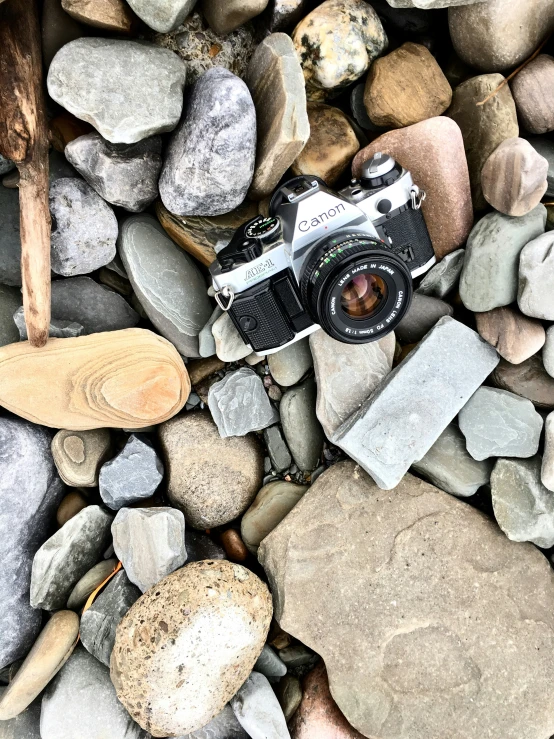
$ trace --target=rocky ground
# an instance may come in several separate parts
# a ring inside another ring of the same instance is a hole
[[[547,739],[554,734],[554,588],[551,559],[554,549],[554,202],[554,2],[548,0],[133,0],[43,0],[42,33],[50,140],[50,209],[52,220],[52,337],[42,350],[28,344],[21,295],[18,171],[9,159],[0,159],[0,739],[354,739]],[[321,331],[265,358],[254,355],[208,292],[208,266],[239,225],[267,209],[270,192],[290,174],[315,174],[341,188],[377,150],[394,155],[427,193],[423,209],[438,263],[416,283],[412,306],[395,333],[365,346],[342,345]]]

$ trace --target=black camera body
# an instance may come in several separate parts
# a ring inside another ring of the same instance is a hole
[[[426,272],[436,262],[431,242],[420,207],[425,195],[413,182],[411,174],[388,155],[377,154],[363,165],[361,178],[335,194],[318,177],[297,176],[278,189],[271,200],[269,218],[258,217],[239,228],[228,245],[221,250],[210,269],[217,302],[229,315],[245,342],[260,354],[272,353],[320,328],[339,341],[355,344],[377,340],[393,330],[405,314],[411,301],[412,279]]]

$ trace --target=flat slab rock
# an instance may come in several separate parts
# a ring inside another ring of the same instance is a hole
[[[383,495],[366,473],[351,461],[344,461],[322,474],[285,520],[262,543],[258,556],[270,579],[278,625],[326,658],[331,694],[350,723],[365,736],[375,739],[472,739],[534,739],[551,736],[554,731],[554,695],[551,689],[554,672],[550,651],[554,648],[554,589],[549,561],[531,545],[511,543],[488,517],[425,482],[407,475],[391,495]],[[352,654],[366,656],[352,661]]]

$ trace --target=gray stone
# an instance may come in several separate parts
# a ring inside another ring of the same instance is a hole
[[[110,679],[109,670],[83,648],[78,647],[46,690],[43,696],[40,727],[41,739],[74,739],[81,737],[88,739],[147,739],[147,735],[132,719],[117,699],[115,689]]]
[[[153,495],[162,481],[164,472],[162,463],[152,445],[141,437],[131,434],[123,450],[114,458],[103,465],[100,471],[99,480],[99,491],[103,501],[109,508],[116,510],[148,498]]]
[[[81,618],[80,629],[80,637],[84,647],[98,660],[108,667],[115,640],[117,625],[133,604],[141,595],[141,591],[130,582],[124,571],[120,571],[112,579]]]
[[[541,458],[537,456],[527,460],[498,459],[491,476],[491,490],[494,513],[499,526],[510,540],[519,542],[530,541],[540,547],[547,548],[554,546],[554,495],[541,483]]]
[[[226,559],[226,554],[223,548],[215,542],[206,534],[189,528],[186,533],[187,563],[203,560],[207,560]]]
[[[219,35],[226,35],[264,11],[268,4],[268,0],[203,0],[202,7],[202,11],[212,30]]]
[[[112,530],[115,553],[123,565],[130,580],[144,592],[185,563],[187,556],[185,545],[185,522],[183,513],[173,508],[165,507],[156,508],[123,508],[117,514],[112,525]]]
[[[14,162],[4,157],[0,153],[0,176],[2,176],[13,170],[16,166]]]
[[[40,700],[35,700],[27,709],[14,718],[7,721],[0,722],[0,739],[41,739],[40,730],[40,724],[41,704]],[[0,700],[5,690],[4,688],[0,688]]]
[[[0,557],[2,564],[0,573],[0,669],[27,654],[40,630],[41,624],[41,614],[29,605],[32,560],[36,552],[46,539],[55,520],[56,510],[63,496],[63,487],[56,472],[50,449],[52,434],[44,428],[16,418],[0,418]]]
[[[78,513],[68,521],[40,547],[33,560],[31,581],[30,602],[33,608],[42,608],[46,610],[56,610],[64,608],[75,584],[101,559],[110,542],[110,527],[113,517],[96,505],[89,505]]]
[[[534,239],[525,245],[520,254],[519,271],[518,305],[523,314],[528,316],[550,321],[554,321],[554,293],[553,289],[554,281],[554,233],[547,232]]]
[[[252,554],[256,554],[259,544],[291,511],[306,492],[307,487],[280,480],[275,480],[264,485],[259,491],[251,505],[244,515],[241,522],[241,536],[246,546]]]
[[[63,178],[74,178],[78,177],[78,174],[74,167],[69,163],[63,154],[54,149],[51,149],[49,155],[49,180],[51,184],[58,179]]]
[[[18,327],[14,321],[14,315],[22,301],[21,291],[14,287],[0,285],[0,346],[4,346],[11,343],[14,343],[20,340],[20,335]]]
[[[244,82],[232,73],[222,68],[214,68],[206,72],[195,84],[182,121],[169,142],[159,184],[161,200],[170,212],[184,216],[214,216],[226,213],[237,207],[244,201],[254,173],[256,145],[256,115],[252,98]]]
[[[316,409],[317,416],[328,438],[353,413],[358,410],[364,401],[371,395],[392,369],[395,347],[395,335],[391,333],[379,341],[356,345],[350,345],[337,341],[321,330],[310,335],[310,346],[313,357],[318,391]]]
[[[413,463],[412,468],[442,490],[460,497],[467,497],[472,495],[482,486],[488,484],[493,466],[493,461],[477,461],[467,452],[465,437],[456,425],[449,424],[421,460]]]
[[[162,165],[161,151],[163,145],[159,136],[150,137],[132,145],[113,144],[103,139],[98,133],[91,133],[79,137],[68,143],[65,149],[65,156],[88,183],[104,200],[132,212],[140,212],[156,199],[158,192],[158,179]]]
[[[222,380],[212,385],[209,390],[208,404],[214,420],[217,425],[221,437],[236,436],[243,436],[252,431],[261,430],[279,421],[279,413],[271,404],[261,379],[253,370],[244,367],[229,374]]]
[[[268,364],[270,372],[275,382],[282,386],[286,387],[291,386],[299,382],[313,364],[313,360],[309,345],[309,338],[306,337],[268,356]]]
[[[232,322],[227,312],[225,312],[214,321],[211,328],[218,358],[225,362],[234,362],[247,357],[252,351],[251,347],[244,342],[238,331]]]
[[[231,704],[227,704],[222,711],[218,714],[207,724],[203,727],[185,736],[178,737],[177,739],[248,739],[248,735],[244,730],[238,721],[230,705]]]
[[[81,38],[66,44],[55,56],[50,66],[47,80],[48,92],[53,99],[77,117],[92,124],[103,137],[114,143],[134,143],[152,135],[173,130],[181,117],[186,69],[181,60],[169,51],[141,42],[101,38]]]
[[[49,337],[56,338],[68,338],[82,335],[84,331],[84,327],[80,324],[70,321],[66,321],[54,318],[50,320],[49,331]],[[16,327],[19,339],[24,340],[28,340],[28,335],[23,306],[21,306],[13,313],[12,320]],[[22,299],[20,294],[18,300]],[[0,292],[3,290],[0,286]]]
[[[85,605],[87,599],[91,594],[113,571],[117,565],[117,560],[112,558],[100,562],[90,569],[77,583],[73,589],[68,599],[67,604],[67,609],[78,611]]]
[[[537,453],[544,420],[535,409],[531,401],[504,390],[487,387],[480,387],[459,413],[459,426],[466,439],[467,449],[473,458],[479,461],[492,457],[531,457]]]
[[[262,674],[271,681],[273,681],[287,674],[287,668],[283,661],[276,654],[271,647],[266,644],[263,649],[254,666],[255,671]]]
[[[554,196],[554,142],[547,138],[543,137],[530,137],[528,141],[538,153],[548,161],[547,186],[546,196],[550,198]]]
[[[453,308],[447,303],[437,298],[414,292],[410,308],[395,330],[397,339],[403,343],[415,343],[421,340],[430,329],[444,316],[451,316],[453,313]]]
[[[472,311],[482,312],[510,304],[516,300],[518,288],[518,269],[520,254],[524,246],[533,239],[544,233],[546,224],[546,208],[540,203],[527,215],[520,217],[511,217],[495,212],[486,215],[473,227],[467,243],[465,259],[460,281],[460,296],[465,306]]]
[[[158,0],[154,3],[150,0],[129,0],[129,5],[140,18],[151,28],[159,32],[165,33],[171,31],[180,26],[196,4],[196,0]]]
[[[152,216],[138,215],[129,218],[122,225],[120,231],[119,250],[131,284],[147,315],[163,336],[173,343],[182,356],[198,357],[198,334],[208,320],[212,311],[204,278],[193,260],[168,237],[164,230]]]
[[[288,390],[283,396],[280,406],[281,421],[285,438],[293,459],[300,469],[304,471],[311,471],[317,467],[322,452],[324,437],[323,430],[317,418],[316,413],[317,385],[314,378],[309,378],[301,384]]]
[[[319,660],[319,656],[317,655],[303,644],[294,644],[279,650],[279,655],[289,670],[300,668],[309,665],[314,666]]]
[[[216,354],[216,343],[212,331],[212,327],[215,322],[223,313],[222,309],[217,305],[209,319],[209,320],[201,330],[199,334],[199,353],[201,357],[210,357]]]
[[[274,426],[264,429],[264,439],[273,468],[277,472],[283,472],[289,468],[292,463],[292,458],[278,426]]]
[[[542,356],[544,368],[549,375],[554,378],[554,326],[550,326],[546,333],[546,341],[543,349]]]
[[[230,702],[233,710],[239,722],[252,739],[291,739],[283,712],[267,678],[259,672],[253,671],[249,677]]]
[[[544,451],[541,469],[541,481],[544,487],[554,493],[554,413],[550,413],[545,420],[545,438]]]
[[[453,291],[457,284],[463,268],[465,253],[465,249],[459,249],[448,254],[425,275],[419,285],[416,292],[426,295],[433,296],[439,298],[444,298]]]
[[[441,319],[427,335],[356,413],[338,428],[331,440],[362,466],[382,489],[391,489],[398,484],[411,465],[425,455],[443,431],[499,362],[498,353],[475,332],[451,317]]]
[[[9,286],[21,286],[21,252],[20,229],[19,198],[18,189],[10,189],[0,186],[0,283]]]

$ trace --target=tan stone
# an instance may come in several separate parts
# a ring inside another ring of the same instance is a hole
[[[190,381],[181,357],[168,341],[148,330],[135,328],[64,339],[50,339],[45,347],[38,350],[25,341],[0,348],[0,404],[12,412],[37,424],[76,431],[107,427],[138,429],[163,422],[177,413],[184,405],[190,392]]]
[[[76,432],[64,430],[59,431],[53,439],[51,448],[55,463],[61,478],[67,485],[75,487],[94,487],[98,485],[98,478],[100,467],[107,458],[110,448],[110,432],[106,429],[96,429],[88,431]]]
[[[255,554],[261,541],[279,524],[294,507],[306,492],[307,487],[280,480],[278,481],[270,482],[262,487],[251,505],[244,515],[241,522],[241,534],[245,544],[251,552]]]
[[[204,16],[214,32],[221,35],[227,35],[246,22],[262,13],[268,4],[268,0],[203,0],[201,8]]]
[[[202,382],[213,375],[217,371],[222,370],[226,364],[215,355],[211,357],[194,360],[188,363],[187,368],[192,386],[194,386]]]
[[[57,511],[56,518],[57,522],[60,527],[66,523],[84,508],[88,505],[88,501],[84,495],[77,491],[71,491],[64,497],[59,506]]]
[[[511,81],[511,87],[517,110],[525,130],[535,134],[540,134],[554,130],[554,58],[547,54],[540,54],[518,73]]]
[[[545,330],[541,322],[527,317],[522,314],[515,308],[507,306],[498,308],[485,312],[475,314],[478,332],[486,341],[496,348],[499,354],[506,360],[512,364],[520,364],[538,352],[544,345],[546,338]]]
[[[441,115],[450,105],[452,97],[452,90],[449,83],[435,59],[424,45],[408,42],[389,54],[374,61],[370,68],[365,86],[364,103],[371,121],[378,126],[398,128],[410,125],[432,117]]]
[[[497,366],[491,376],[492,383],[497,387],[514,393],[530,400],[539,408],[554,409],[554,378],[547,373],[540,355],[533,355],[528,359],[516,365],[502,359]]]
[[[62,8],[74,19],[87,25],[106,30],[121,33],[129,33],[134,25],[135,17],[126,2],[122,0],[62,0]]]
[[[340,109],[320,103],[309,103],[307,109],[310,128],[310,136],[304,148],[292,165],[292,171],[297,175],[305,174],[318,176],[325,181],[327,185],[332,186],[347,168],[360,147],[357,137],[347,117]]]

